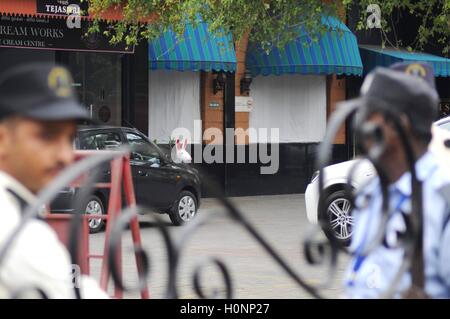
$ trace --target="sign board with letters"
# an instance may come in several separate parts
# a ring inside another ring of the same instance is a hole
[[[126,48],[125,44],[114,45],[110,44],[108,39],[101,32],[99,33],[86,35],[90,22],[86,19],[80,19],[80,28],[74,27],[69,27],[65,18],[51,17],[40,17],[20,16],[0,15],[0,47],[23,48],[34,49],[82,51],[129,53],[134,53],[134,47]],[[100,26],[104,31],[108,26],[105,22]]]
[[[216,109],[220,108],[220,103],[215,101],[211,101],[210,103],[209,101],[209,107],[212,108]]]
[[[36,5],[37,13],[43,14],[60,15],[66,15],[73,14],[84,15],[84,16],[88,15],[88,0],[81,1],[83,0],[36,0]]]
[[[236,96],[235,101],[235,112],[251,112],[253,108],[253,99],[252,97],[242,96]]]

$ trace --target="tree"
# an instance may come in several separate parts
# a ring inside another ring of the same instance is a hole
[[[302,26],[311,36],[313,40],[317,38],[319,34],[326,31],[327,27],[321,23],[321,18],[328,15],[335,16],[337,12],[337,3],[332,1],[310,0],[90,0],[90,14],[97,18],[108,9],[114,8],[123,10],[123,20],[115,23],[113,31],[106,32],[113,43],[123,41],[129,45],[136,44],[139,40],[157,38],[164,32],[171,29],[179,35],[183,34],[187,21],[195,25],[201,21],[207,22],[211,32],[223,32],[230,33],[235,41],[239,41],[244,35],[249,34],[249,40],[259,42],[265,50],[275,46],[281,47],[298,34],[298,27]],[[94,24],[91,31],[99,31],[98,24]]]
[[[369,28],[368,18],[375,12],[369,9],[374,7],[374,5],[378,6],[381,17],[381,26],[380,30],[382,38],[382,46],[386,45],[399,48],[402,47],[412,50],[423,50],[426,45],[431,43],[440,47],[444,55],[449,55],[450,45],[450,0],[385,0],[381,1],[367,0],[344,0],[344,5],[348,8],[357,7],[361,13],[357,29],[360,30]],[[408,32],[414,33],[417,35],[411,43],[405,43],[404,39],[400,39],[397,35],[400,28],[408,28]],[[417,22],[417,26],[405,25],[401,20],[408,15],[414,17]]]
[[[156,38],[171,27],[179,36],[183,33],[187,20],[194,25],[200,21],[199,17],[208,24],[211,31],[231,33],[234,40],[239,41],[244,35],[249,34],[249,40],[259,43],[264,49],[269,50],[274,46],[282,47],[297,35],[298,27],[302,26],[314,40],[328,28],[320,22],[323,16],[337,16],[342,8],[360,7],[361,14],[358,29],[368,28],[367,19],[371,13],[366,12],[369,5],[377,4],[381,10],[382,43],[397,47],[407,46],[411,49],[421,49],[430,41],[434,41],[443,47],[443,53],[448,55],[450,48],[450,0],[343,0],[339,1],[321,0],[89,0],[91,14],[97,18],[108,9],[117,8],[123,10],[123,20],[115,23],[113,29],[106,32],[113,43],[124,41],[129,45],[136,44],[139,40]],[[399,14],[407,14],[415,16],[420,21],[415,42],[408,44],[402,43],[401,39],[396,38],[396,26]],[[90,31],[99,31],[98,23],[94,23]]]

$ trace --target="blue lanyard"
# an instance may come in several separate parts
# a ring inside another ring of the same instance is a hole
[[[356,254],[356,259],[353,268],[352,273],[352,277],[349,283],[347,284],[352,285],[353,285],[354,278],[356,274],[360,268],[366,257],[366,256],[362,254],[363,249],[366,243],[369,231],[368,227],[370,224],[370,218],[368,218],[368,222],[366,226],[366,229],[363,240],[357,249]],[[405,200],[409,198],[410,197],[403,194],[402,193],[399,201],[395,208],[394,212],[399,211]]]

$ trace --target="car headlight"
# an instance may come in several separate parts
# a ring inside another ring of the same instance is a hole
[[[320,171],[318,170],[314,172],[312,176],[310,184],[311,183],[313,183],[319,176]]]

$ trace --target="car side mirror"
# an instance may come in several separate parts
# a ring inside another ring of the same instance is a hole
[[[131,152],[130,155],[130,159],[133,160],[143,160],[142,155],[138,154],[140,153],[135,152]]]

